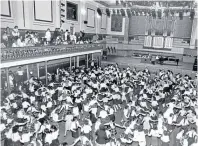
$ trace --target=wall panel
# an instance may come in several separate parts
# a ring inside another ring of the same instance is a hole
[[[185,16],[184,18],[183,16],[183,20],[179,20],[179,19],[178,17],[175,23],[174,32],[174,37],[185,38],[190,38],[191,36],[192,24],[192,20],[190,20],[189,16]]]
[[[34,1],[34,17],[35,21],[51,22],[53,22],[53,10],[52,1]],[[42,7],[45,6],[45,8]]]
[[[145,35],[146,21],[146,16],[133,16],[129,18],[129,36],[138,35]]]
[[[1,1],[1,13],[0,11],[1,15],[2,16],[7,17],[11,17],[11,7],[10,0],[5,0]]]

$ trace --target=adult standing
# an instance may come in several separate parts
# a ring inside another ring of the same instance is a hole
[[[18,39],[20,34],[18,28],[18,26],[15,26],[12,32],[12,35],[15,41],[16,40]]]
[[[70,129],[72,133],[72,137],[74,138],[78,138],[79,136],[79,128],[81,128],[81,127],[77,119],[77,117],[74,117],[72,123],[71,124],[71,128]]]
[[[18,80],[17,85],[23,83],[24,81],[24,76],[23,78],[24,74],[24,71],[23,71],[21,66],[20,66],[17,71],[17,78]]]

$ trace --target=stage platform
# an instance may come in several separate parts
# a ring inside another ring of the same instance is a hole
[[[179,62],[178,66],[175,64],[170,64],[164,63],[163,65],[159,64],[156,64],[154,65],[150,63],[141,63],[141,58],[127,57],[109,56],[107,56],[107,60],[102,60],[102,66],[104,66],[108,64],[114,64],[118,63],[121,67],[126,68],[128,66],[132,67],[136,67],[138,69],[143,69],[147,67],[151,72],[158,72],[160,69],[171,70],[175,73],[182,73],[183,75],[187,74],[194,78],[196,73],[195,71],[192,71],[193,67],[193,63],[191,63]]]

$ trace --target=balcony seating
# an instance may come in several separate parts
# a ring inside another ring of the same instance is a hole
[[[39,57],[43,56],[47,56],[59,54],[68,53],[78,52],[90,50],[96,50],[101,49],[103,48],[102,44],[82,44],[80,45],[69,45],[51,46],[33,47],[14,48],[5,48],[1,49],[1,61],[3,62],[15,60],[20,60],[26,58]]]

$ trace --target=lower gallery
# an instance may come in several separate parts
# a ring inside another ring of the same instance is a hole
[[[80,0],[74,1],[70,0],[44,1],[35,0],[25,1],[19,1],[3,0],[1,12],[1,95],[0,119],[1,145],[6,146],[198,146],[198,108],[197,87],[198,83],[197,70],[197,1],[169,1],[161,0],[157,1],[113,0],[100,1],[92,0]]]

